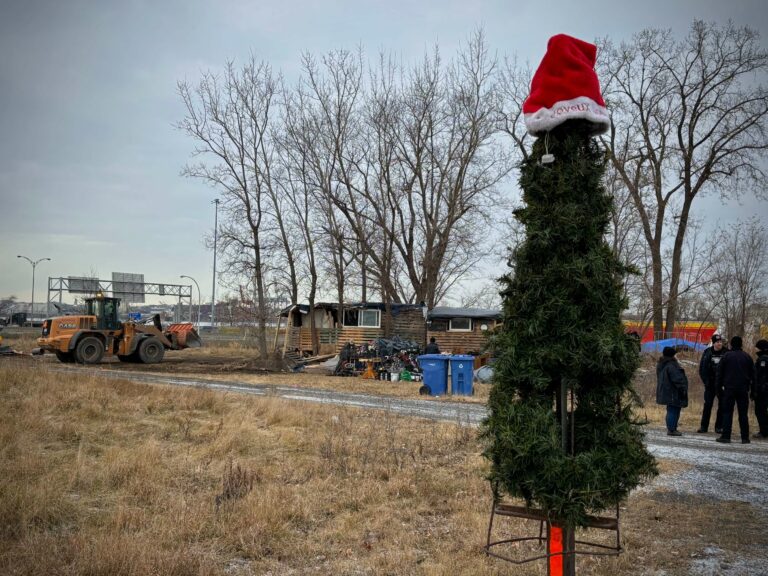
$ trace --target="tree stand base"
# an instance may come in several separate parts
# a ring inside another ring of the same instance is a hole
[[[615,544],[581,540],[575,539],[575,531],[566,529],[551,522],[544,511],[500,502],[494,502],[491,512],[486,545],[484,549],[487,554],[514,564],[523,564],[537,560],[548,559],[548,576],[571,576],[575,574],[575,560],[577,555],[614,556],[621,552],[620,537],[619,509],[617,505],[615,517],[606,517],[588,516],[586,529],[614,531],[616,536]],[[493,531],[496,516],[538,521],[539,525],[538,535],[524,535],[494,540]],[[534,542],[543,547],[545,552],[531,556],[518,558],[509,553],[501,552],[500,546],[507,545],[508,550],[523,542]]]

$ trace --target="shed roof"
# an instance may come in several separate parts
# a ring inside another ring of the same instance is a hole
[[[501,311],[497,309],[469,308],[465,307],[454,307],[438,306],[429,311],[428,315],[428,319],[472,318],[478,318],[501,319],[502,315]]]
[[[344,304],[344,309],[368,309],[385,310],[386,306],[383,302],[353,302]],[[390,304],[393,316],[395,316],[404,311],[409,310],[421,310],[423,306],[419,304],[397,303]],[[315,309],[338,310],[338,303],[319,302],[315,304]],[[309,314],[309,304],[299,304],[295,306],[302,314]],[[286,317],[290,311],[294,306],[288,306],[281,310],[280,315]]]

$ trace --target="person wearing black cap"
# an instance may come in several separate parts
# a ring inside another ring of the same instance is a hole
[[[757,355],[755,363],[755,372],[751,397],[754,401],[754,409],[758,424],[759,430],[752,438],[763,439],[768,438],[768,340],[761,339],[754,345],[757,349]]]
[[[727,350],[724,346],[724,342],[721,334],[714,334],[711,338],[712,346],[707,348],[703,354],[699,366],[699,374],[704,386],[704,403],[700,425],[696,433],[704,433],[708,432],[711,414],[715,398],[718,402],[715,420],[715,433],[722,433],[723,408],[722,393],[717,384],[716,374],[720,361]]]
[[[730,342],[732,349],[723,356],[717,374],[718,385],[723,389],[723,431],[721,436],[717,438],[717,442],[730,443],[732,429],[734,405],[738,410],[739,425],[741,436],[741,442],[745,444],[750,443],[748,418],[749,396],[754,376],[755,367],[751,357],[742,350],[742,337],[733,335]]]
[[[677,430],[681,409],[688,406],[688,381],[685,373],[675,357],[676,351],[674,347],[664,347],[662,355],[657,364],[656,370],[657,376],[657,383],[656,398],[657,404],[667,405],[666,421],[667,433],[670,436],[679,436],[683,434]]]

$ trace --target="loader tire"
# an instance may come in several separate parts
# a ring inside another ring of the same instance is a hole
[[[71,363],[75,362],[74,352],[63,352],[56,350],[55,354],[58,360],[63,363]]]
[[[96,364],[100,362],[104,354],[104,347],[101,341],[97,338],[93,336],[88,336],[78,341],[75,350],[75,358],[78,363],[85,364]]]
[[[148,337],[139,344],[138,351],[140,361],[145,364],[152,364],[161,362],[163,358],[165,349],[163,344],[157,337]]]

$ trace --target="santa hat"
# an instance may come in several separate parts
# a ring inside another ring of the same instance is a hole
[[[610,118],[600,91],[599,81],[594,69],[597,46],[563,34],[550,37],[546,53],[531,82],[531,91],[523,106],[524,118],[528,132],[534,136],[539,136],[570,119],[586,119],[594,125],[594,134],[604,133],[610,127]]]

